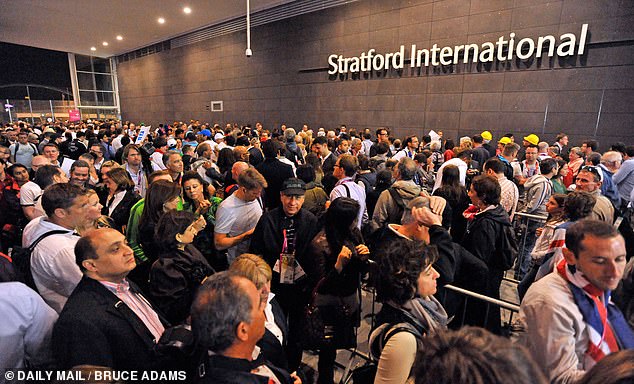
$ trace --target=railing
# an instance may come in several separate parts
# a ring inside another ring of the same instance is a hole
[[[444,303],[446,299],[446,293],[451,292],[463,298],[461,313],[462,316],[456,316],[464,321],[469,301],[470,300],[476,300],[486,304],[486,309],[482,321],[485,326],[488,319],[489,311],[492,306],[499,308],[502,312],[503,328],[507,328],[511,326],[515,315],[519,312],[520,308],[518,304],[503,300],[493,298],[462,288],[448,284],[444,286],[445,292],[442,302]],[[371,360],[369,354],[356,349],[346,349],[350,354],[349,360],[346,365],[335,361],[335,365],[344,370],[340,383],[351,383],[351,371],[355,368],[363,365]],[[362,286],[363,290],[371,295],[371,313],[366,314],[363,318],[370,318],[370,322],[374,327],[375,293],[374,288],[367,286]],[[517,280],[505,277],[503,280],[513,285],[517,285]],[[460,326],[465,324],[461,321]]]

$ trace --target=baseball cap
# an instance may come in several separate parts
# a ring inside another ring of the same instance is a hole
[[[508,137],[503,137],[497,142],[504,145],[508,144],[512,142],[510,138]]]
[[[300,179],[296,178],[288,178],[283,182],[282,186],[281,191],[284,195],[291,196],[303,196],[305,193],[305,182]]]
[[[169,148],[173,148],[177,146],[177,141],[173,138],[171,138],[167,140],[167,144]]]
[[[483,131],[481,134],[481,135],[484,140],[492,140],[492,136],[491,132],[487,131]]]
[[[206,129],[204,129],[202,130],[198,133],[207,137],[210,137],[211,135],[211,134],[210,130]]]
[[[539,142],[539,138],[537,135],[533,134],[529,134],[529,135],[523,138],[526,141],[533,145],[537,146]]]
[[[214,140],[224,139],[224,135],[221,133],[216,133],[214,137]]]

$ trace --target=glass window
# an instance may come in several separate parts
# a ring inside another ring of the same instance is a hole
[[[77,54],[75,54],[75,65],[77,70],[80,71],[86,71],[90,72],[93,71],[91,63],[91,57]]]
[[[90,90],[94,89],[95,86],[93,80],[93,76],[91,73],[77,72],[78,85],[80,90]]]
[[[94,72],[105,73],[111,73],[110,67],[110,63],[109,59],[105,59],[93,57],[93,70]]]

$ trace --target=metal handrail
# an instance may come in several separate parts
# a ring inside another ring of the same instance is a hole
[[[545,221],[549,218],[547,216],[537,215],[527,213],[523,212],[515,212],[515,215],[518,216],[527,218],[532,219],[538,221]]]
[[[494,304],[502,308],[515,312],[519,312],[520,308],[519,306],[511,303],[497,299],[491,298],[491,297],[474,292],[458,287],[449,284],[444,286],[446,288],[453,291],[461,293],[467,296],[473,297],[480,300],[484,301],[488,303]]]

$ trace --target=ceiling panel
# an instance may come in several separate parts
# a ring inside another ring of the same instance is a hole
[[[191,31],[246,15],[246,0],[197,0],[181,1],[159,0],[132,0],[128,1],[88,0],[0,0],[0,41],[17,44],[67,52],[104,57],[114,56],[181,35]],[[297,0],[250,0],[252,13]],[[189,15],[183,12],[184,7],[190,7],[192,11]],[[162,25],[157,22],[160,16],[166,20]],[[117,42],[116,35],[123,35],[123,40]],[[105,40],[109,46],[101,45]],[[90,47],[95,47],[96,51],[91,51]]]

